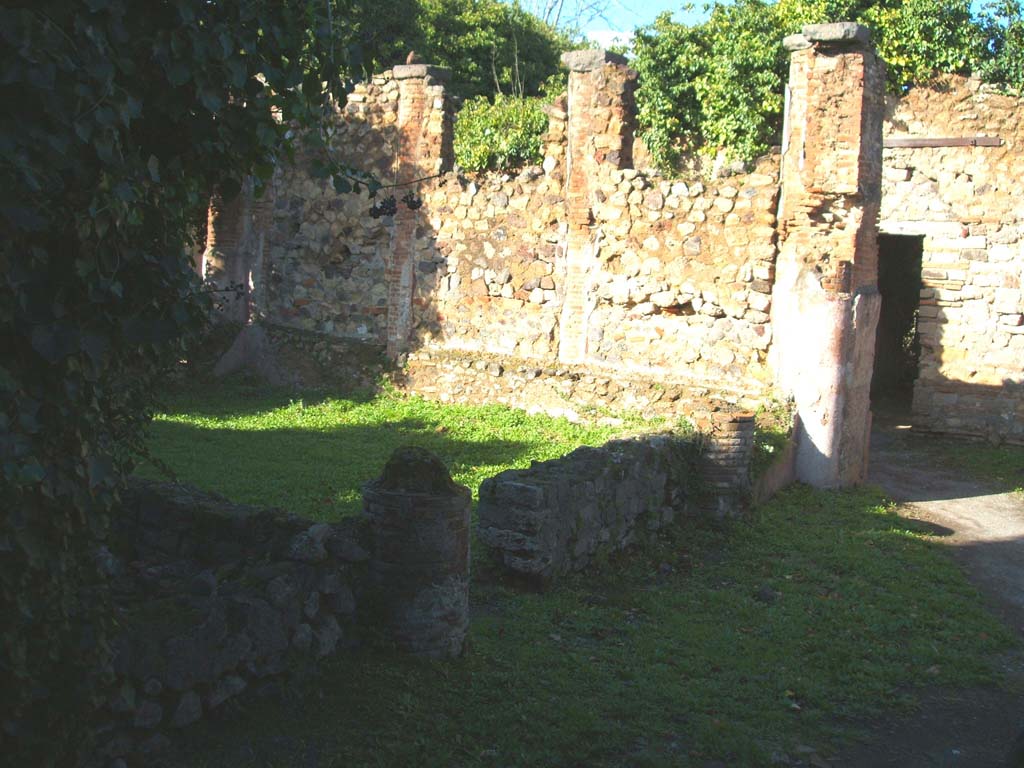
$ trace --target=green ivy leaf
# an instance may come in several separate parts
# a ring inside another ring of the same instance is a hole
[[[192,73],[188,64],[183,61],[175,61],[168,67],[167,72],[168,81],[174,86],[181,86],[188,82],[192,79]]]
[[[16,481],[20,485],[29,485],[41,482],[45,479],[46,475],[45,468],[34,458],[21,465]],[[35,539],[31,539],[30,542],[33,548],[30,554],[37,555],[39,551],[34,549],[36,543]],[[25,543],[19,538],[19,542],[25,548]]]
[[[127,203],[131,203],[137,200],[137,195],[132,185],[126,182],[120,182],[113,187],[114,194],[123,202]]]
[[[64,329],[57,326],[37,326],[31,333],[31,346],[46,362],[54,364],[71,354],[75,346],[75,340],[73,334]]]
[[[199,99],[203,106],[211,112],[218,112],[224,107],[224,101],[220,93],[210,88],[200,88],[198,92]]]

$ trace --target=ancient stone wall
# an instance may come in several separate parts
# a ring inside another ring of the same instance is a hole
[[[328,181],[311,177],[306,156],[279,171],[274,183],[273,223],[263,277],[266,289],[260,315],[270,323],[387,345],[393,355],[408,353],[405,381],[412,391],[436,392],[447,379],[460,378],[460,400],[492,400],[492,387],[477,387],[463,364],[483,357],[499,357],[502,369],[574,367],[574,375],[609,380],[612,391],[642,380],[687,390],[690,401],[702,390],[752,407],[772,385],[765,358],[772,336],[769,314],[773,273],[778,156],[764,158],[753,173],[713,181],[670,181],[631,169],[635,73],[613,55],[590,51],[571,61],[570,95],[551,106],[542,164],[516,173],[467,177],[450,171],[410,186],[424,202],[416,211],[399,204],[396,215],[371,218],[366,195],[338,195]],[[376,174],[383,181],[412,181],[450,168],[451,111],[436,68],[415,65],[396,69],[358,87],[338,114],[331,143],[340,158]]]
[[[385,277],[388,237],[386,221],[367,217],[370,204],[367,194],[337,194],[330,179],[315,178],[309,170],[318,153],[308,150],[297,154],[294,161],[278,168],[272,184],[273,204],[267,263],[262,276],[267,300],[260,309],[263,320],[329,335],[385,344],[387,319],[387,285]],[[358,159],[361,166],[386,178],[393,175],[397,128],[398,85],[387,73],[357,87],[342,111],[344,118],[333,122],[337,137],[332,146],[346,163]]]
[[[723,178],[672,180],[633,168],[635,74],[622,58],[600,50],[568,53],[569,93],[551,106],[542,164],[513,173],[467,176],[452,169],[452,107],[443,87],[446,71],[425,65],[402,65],[358,87],[331,123],[328,142],[337,157],[376,174],[398,198],[413,190],[423,204],[373,218],[367,195],[342,194],[308,172],[308,157],[280,169],[274,181],[266,257],[254,272],[256,315],[274,324],[386,346],[408,390],[443,398],[533,406],[564,413],[566,396],[580,403],[683,414],[697,401],[754,407],[772,392],[795,397],[802,416],[797,465],[805,481],[847,484],[864,478],[870,422],[868,393],[878,312],[877,224],[881,202],[884,66],[873,52],[868,29],[852,24],[812,25],[788,41],[792,52],[784,152],[762,158],[752,172]],[[914,89],[890,113],[889,136],[946,133],[1004,133],[1003,146],[888,150],[883,231],[926,235],[926,279],[921,328],[924,347],[916,406],[920,423],[951,432],[1007,435],[1017,430],[1021,297],[1012,266],[1019,263],[1019,99],[951,81],[933,90]]]
[[[536,586],[547,586],[563,574],[585,568],[598,554],[608,554],[629,547],[680,516],[694,511],[697,476],[695,464],[699,446],[693,441],[667,434],[632,440],[613,441],[599,448],[581,447],[562,458],[533,464],[528,470],[509,470],[483,482],[480,488],[478,537],[505,569]]]
[[[118,630],[113,642],[113,684],[100,714],[100,766],[152,765],[175,733],[215,711],[240,694],[275,696],[281,692],[280,673],[309,671],[315,661],[357,645],[369,634],[414,654],[442,658],[461,655],[468,625],[470,491],[453,483],[444,464],[430,453],[416,448],[396,450],[380,479],[364,486],[364,515],[332,523],[317,523],[283,511],[233,504],[224,498],[181,485],[134,480],[125,493],[109,545],[98,553],[98,565],[110,579]]]
[[[557,354],[559,314],[565,292],[565,264],[562,185],[555,168],[547,173],[535,166],[512,177],[496,175],[470,180],[451,174],[443,178],[427,199],[439,259],[433,272],[425,263],[417,274],[413,349],[446,349],[467,352],[484,352],[538,360],[553,360]]]
[[[880,228],[883,233],[923,237],[922,280],[917,328],[920,345],[919,374],[915,384],[912,409],[915,427],[1024,442],[1024,305],[1021,288],[1024,267],[1024,99],[971,79],[949,76],[928,87],[918,87],[888,105],[885,139],[911,143],[918,139],[931,139],[940,146],[890,147],[884,150],[885,179]],[[999,138],[998,146],[955,146],[956,139]]]
[[[587,362],[609,369],[685,379],[691,383],[750,392],[765,391],[769,378],[764,360],[772,338],[769,317],[775,254],[775,212],[777,201],[777,158],[766,158],[755,173],[710,181],[673,182],[648,177],[633,170],[612,170],[595,183],[594,230],[595,257],[589,271]]]
[[[309,171],[323,150],[308,149],[278,169],[268,194],[272,201],[267,234],[267,257],[257,278],[264,288],[258,309],[261,320],[336,337],[386,344],[390,325],[407,316],[414,262],[429,262],[434,252],[432,238],[424,236],[422,215],[400,206],[398,216],[374,218],[368,214],[372,202],[367,193],[338,193],[330,179],[317,178]],[[450,109],[441,83],[445,71],[411,64],[388,71],[356,86],[331,122],[326,140],[334,159],[372,175],[385,184],[406,182],[443,171],[451,157]],[[403,285],[405,293],[394,294]]]
[[[176,732],[222,707],[227,701],[239,695],[273,694],[278,686],[273,677],[290,665],[321,658],[357,643],[357,608],[365,588],[368,553],[366,523],[358,519],[332,524],[316,523],[282,512],[232,504],[225,499],[182,486],[136,481],[125,494],[122,512],[115,521],[113,541],[99,561],[111,579],[119,632],[113,643],[116,680],[105,713],[110,720],[102,735],[102,754],[108,759],[148,765]]]
[[[588,567],[595,559],[630,547],[684,515],[719,520],[741,514],[748,501],[754,429],[752,414],[717,412],[702,434],[682,435],[670,432],[612,441],[598,448],[582,447],[561,458],[532,464],[529,469],[505,471],[481,483],[478,510],[478,538],[507,572],[535,586],[549,586],[562,575]]]

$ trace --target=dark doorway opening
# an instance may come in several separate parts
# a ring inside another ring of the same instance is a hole
[[[871,387],[872,404],[875,408],[902,415],[909,414],[912,399],[914,382],[917,377],[920,347],[917,331],[917,322],[920,297],[923,236],[879,235],[878,285],[882,300],[876,339],[874,369]]]

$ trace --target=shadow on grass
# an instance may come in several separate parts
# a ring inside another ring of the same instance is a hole
[[[473,619],[466,657],[438,664],[366,649],[333,659],[284,687],[283,701],[255,704],[248,714],[197,729],[193,750],[181,766],[405,765],[500,766],[703,766],[714,760],[737,766],[767,766],[773,753],[794,755],[806,744],[825,757],[867,717],[910,705],[919,685],[975,686],[994,678],[998,653],[1012,646],[1012,636],[981,608],[975,591],[934,540],[914,533],[872,492],[825,493],[797,487],[765,506],[754,520],[722,530],[691,522],[678,525],[651,547],[613,560],[600,571],[579,575],[545,595],[515,594],[499,586],[474,583],[473,605],[485,603],[489,610]]]
[[[988,493],[1018,491],[1024,487],[1024,447],[1011,445],[994,446],[977,440],[922,433],[918,431],[884,424],[873,428],[871,450],[873,479],[884,485],[886,481],[919,475],[922,471],[929,474],[927,485],[919,481],[914,489],[901,488],[898,497],[904,501],[930,501],[981,496]]]
[[[236,501],[281,508],[320,520],[336,519],[359,510],[361,484],[378,476],[393,450],[404,445],[416,445],[433,451],[445,462],[456,481],[476,490],[483,480],[506,469],[564,455],[581,445],[599,445],[616,434],[616,427],[578,424],[498,406],[466,406],[444,405],[387,391],[338,396],[328,392],[300,393],[234,381],[210,392],[194,386],[168,395],[164,411],[151,425],[148,446],[152,457],[168,466],[180,481],[222,494]],[[146,466],[139,474],[158,476],[154,466]]]
[[[423,419],[409,418],[385,423],[361,425],[338,424],[316,429],[278,428],[246,429],[201,427],[174,421],[158,421],[151,426],[150,450],[174,471],[177,480],[222,494],[236,502],[278,507],[318,520],[331,520],[357,513],[361,507],[360,485],[378,477],[392,451],[400,446],[414,445],[430,449],[442,459],[457,482],[469,485],[474,493],[480,481],[508,465],[520,463],[532,447],[529,443],[499,439],[458,439]],[[140,474],[159,478],[156,468],[143,467]]]

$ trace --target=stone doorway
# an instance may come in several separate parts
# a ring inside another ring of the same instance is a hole
[[[871,384],[872,407],[876,412],[883,411],[894,416],[907,417],[911,411],[914,383],[918,375],[920,344],[917,328],[921,283],[923,236],[880,234],[879,239],[878,286],[882,301],[876,336],[874,366]]]

